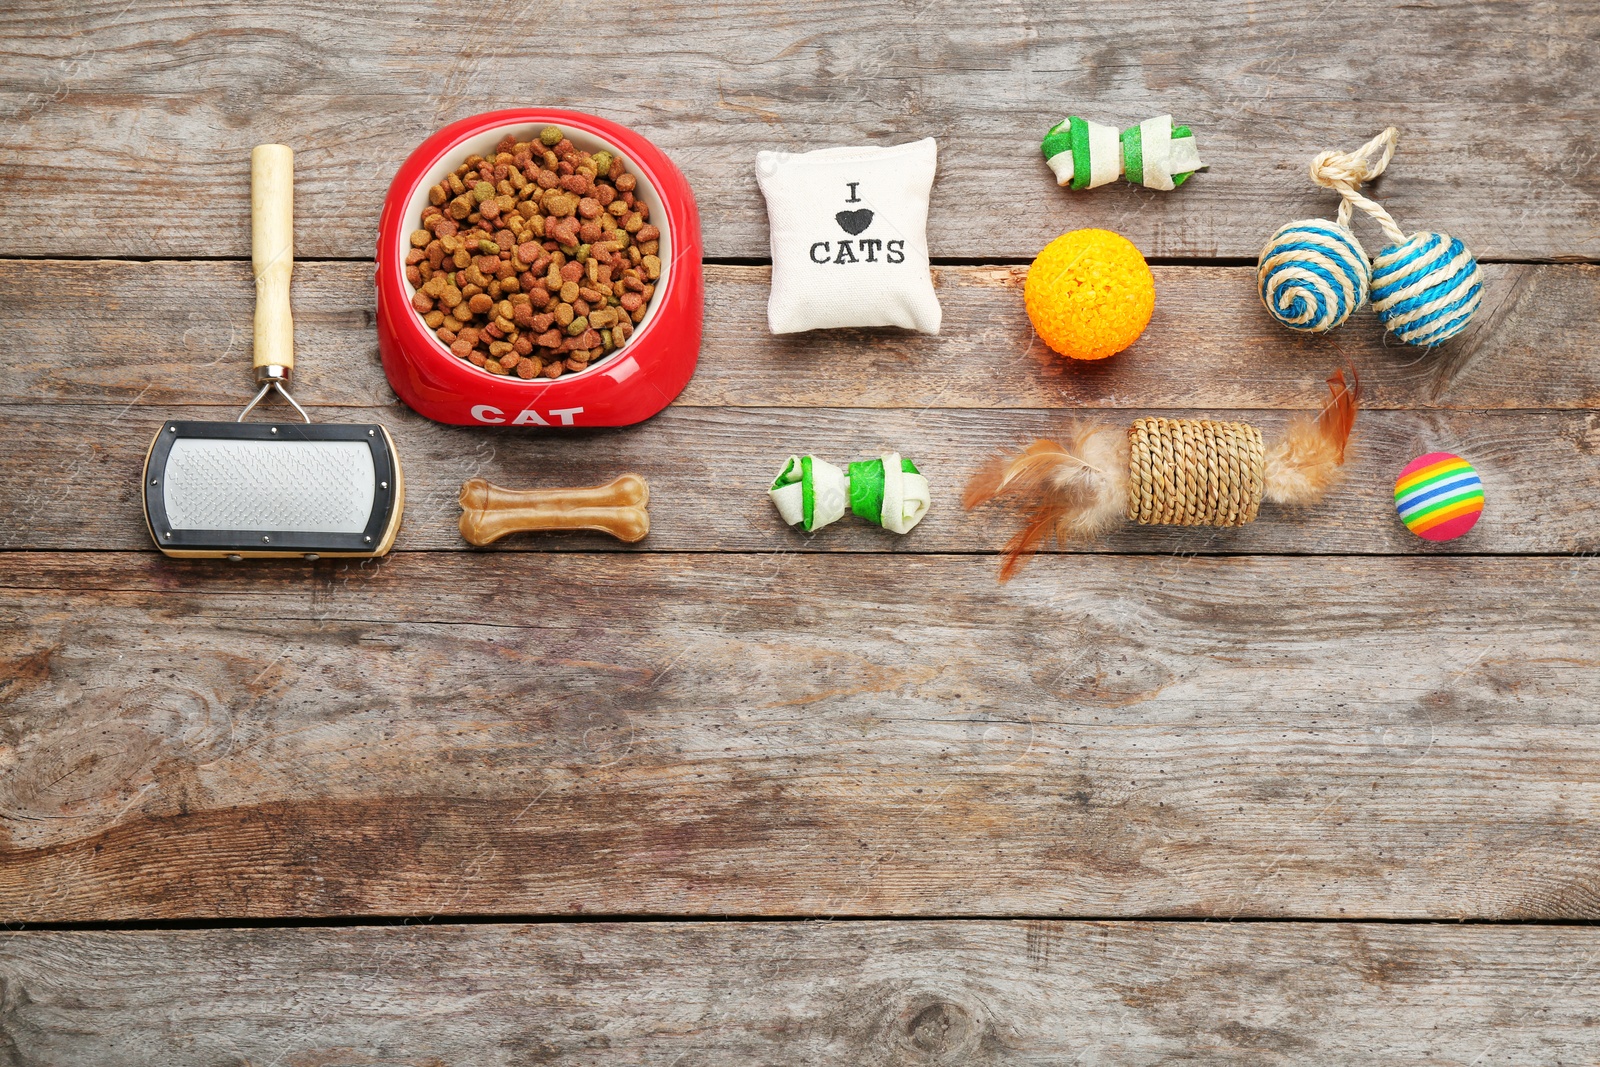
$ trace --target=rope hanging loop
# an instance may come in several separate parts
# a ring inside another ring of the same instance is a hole
[[[1393,218],[1381,205],[1360,193],[1360,186],[1382,174],[1392,158],[1397,144],[1399,128],[1391,126],[1352,152],[1322,151],[1312,159],[1309,169],[1311,180],[1317,185],[1337,191],[1342,196],[1336,220],[1341,227],[1349,228],[1353,206],[1359,207],[1377,222],[1392,243],[1402,244],[1407,238]]]

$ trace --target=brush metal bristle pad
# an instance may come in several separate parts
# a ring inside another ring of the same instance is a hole
[[[365,528],[372,509],[376,483],[371,449],[361,441],[258,441],[189,438],[175,441],[167,459],[164,477],[167,517],[174,530],[255,530],[342,533],[358,533]]]
[[[333,552],[357,554],[376,552],[385,543],[400,505],[399,468],[388,436],[374,424],[276,424],[172,421],[163,425],[147,457],[145,495],[147,519],[158,546],[167,551],[232,553]]]

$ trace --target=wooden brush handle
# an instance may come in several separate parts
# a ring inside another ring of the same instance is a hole
[[[459,498],[463,513],[459,522],[462,535],[471,545],[486,546],[509,534],[520,532],[592,530],[607,533],[625,542],[637,542],[649,532],[648,484],[636,474],[624,474],[604,486],[534,490],[510,490],[477,478],[464,482]]]
[[[256,285],[253,367],[277,366],[291,371],[294,363],[290,286],[293,266],[293,151],[288,147],[275,144],[256,145],[251,154],[252,201],[252,262]]]

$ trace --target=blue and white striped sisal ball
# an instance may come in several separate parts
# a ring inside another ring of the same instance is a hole
[[[1322,332],[1340,325],[1367,300],[1371,277],[1367,256],[1349,229],[1327,220],[1309,219],[1285,225],[1268,241],[1259,258],[1258,279],[1260,296],[1269,313],[1282,324],[1297,331]]]
[[[1476,260],[1460,241],[1443,234],[1422,232],[1411,234],[1404,242],[1390,246],[1376,257],[1371,270],[1371,306],[1389,331],[1405,343],[1427,347],[1439,344],[1463,329],[1481,304],[1482,280]]]

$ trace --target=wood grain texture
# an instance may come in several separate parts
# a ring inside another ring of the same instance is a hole
[[[1600,570],[1593,559],[1170,558],[1082,556],[1040,561],[1004,588],[985,557],[805,556],[404,554],[377,562],[232,568],[132,554],[6,554],[0,579],[0,921],[388,914],[949,915],[1600,918],[1600,744],[1594,731],[1600,663],[1592,633]]]
[[[696,187],[711,257],[765,257],[767,227],[752,163],[759,148],[799,149],[939,137],[941,153],[929,227],[933,255],[972,261],[1028,257],[1063,229],[1099,224],[1121,231],[1155,257],[1251,257],[1283,222],[1333,213],[1331,198],[1304,177],[1308,159],[1322,148],[1353,148],[1390,123],[1402,128],[1401,150],[1379,190],[1403,227],[1451,232],[1484,257],[1514,259],[1600,256],[1600,189],[1595,174],[1600,105],[1590,67],[1600,16],[1593,4],[1453,3],[1448,9],[1360,0],[1307,9],[1289,0],[1071,6],[1001,2],[974,19],[970,5],[944,0],[913,6],[890,0],[824,0],[802,8],[761,0],[708,4],[674,1],[630,10],[625,46],[610,34],[565,41],[557,58],[506,35],[558,33],[589,10],[565,1],[530,9],[502,0],[471,7],[407,0],[378,8],[351,0],[254,0],[250,3],[25,0],[0,12],[0,97],[9,130],[0,166],[0,230],[12,255],[243,256],[248,249],[247,156],[254,143],[279,140],[297,150],[298,249],[303,257],[369,257],[384,188],[408,152],[446,122],[495,107],[544,103],[597,112],[636,128],[672,156]],[[1173,195],[1120,186],[1074,196],[1056,187],[1038,152],[1041,135],[1069,110],[1123,127],[1165,110],[1193,126],[1210,170]],[[96,191],[38,224],[50,177],[78,165],[93,171]]]
[[[1275,324],[1260,305],[1252,267],[1155,267],[1159,302],[1150,328],[1133,348],[1113,360],[1064,367],[1039,344],[1023,311],[1020,289],[1027,267],[944,267],[934,272],[946,322],[941,336],[929,337],[891,329],[823,331],[774,338],[766,326],[767,267],[707,266],[707,324],[698,371],[677,406],[908,408],[1303,408],[1320,402],[1322,380],[1338,364],[1354,365],[1362,371],[1369,408],[1600,408],[1600,368],[1586,336],[1569,324],[1600,319],[1600,268],[1587,265],[1486,265],[1485,307],[1466,335],[1430,352],[1387,340],[1374,316],[1364,311],[1333,335],[1303,338]],[[246,262],[0,261],[0,305],[9,310],[8,343],[0,353],[0,402],[104,404],[133,411],[193,404],[238,409],[250,389],[249,362],[254,292]],[[296,268],[293,294],[301,368],[295,395],[309,405],[392,407],[396,403],[378,362],[371,263],[301,262]]]
[[[1185,1063],[1357,1067],[1383,1062],[1489,1067],[1587,1065],[1600,1052],[1591,993],[1600,936],[1593,930],[1254,924],[1236,925],[1028,922],[617,924],[35,934],[0,934],[0,1045],[16,1063],[192,1067],[274,1063],[285,1067],[482,1065],[846,1063],[872,1067]]]
[[[959,502],[963,485],[989,456],[1062,431],[1067,419],[1052,411],[673,408],[645,424],[625,429],[543,433],[441,426],[398,406],[375,415],[394,433],[407,484],[406,510],[397,545],[400,550],[459,550],[459,487],[473,476],[518,489],[599,485],[626,471],[645,475],[651,487],[651,533],[632,547],[595,533],[517,535],[487,552],[597,551],[826,552],[998,552],[1018,522],[999,506],[966,513]],[[1600,545],[1600,414],[1592,412],[1369,411],[1360,416],[1344,483],[1315,507],[1264,506],[1257,521],[1242,528],[1122,526],[1094,544],[1069,544],[1067,551],[1445,554],[1590,552]],[[141,503],[140,472],[159,419],[229,419],[219,408],[77,405],[0,405],[0,549],[152,549]],[[932,480],[933,508],[913,532],[900,538],[850,516],[811,536],[784,525],[765,493],[787,454],[809,451],[839,464],[888,451],[911,457]],[[1489,499],[1482,520],[1467,537],[1441,544],[1423,542],[1406,531],[1393,512],[1392,480],[1411,458],[1434,449],[1461,453],[1478,466]],[[1292,417],[1286,412],[1212,411],[1207,416],[1251,420],[1272,440]],[[373,409],[322,408],[321,421],[373,421]],[[1126,425],[1142,411],[1105,412],[1114,425]]]

